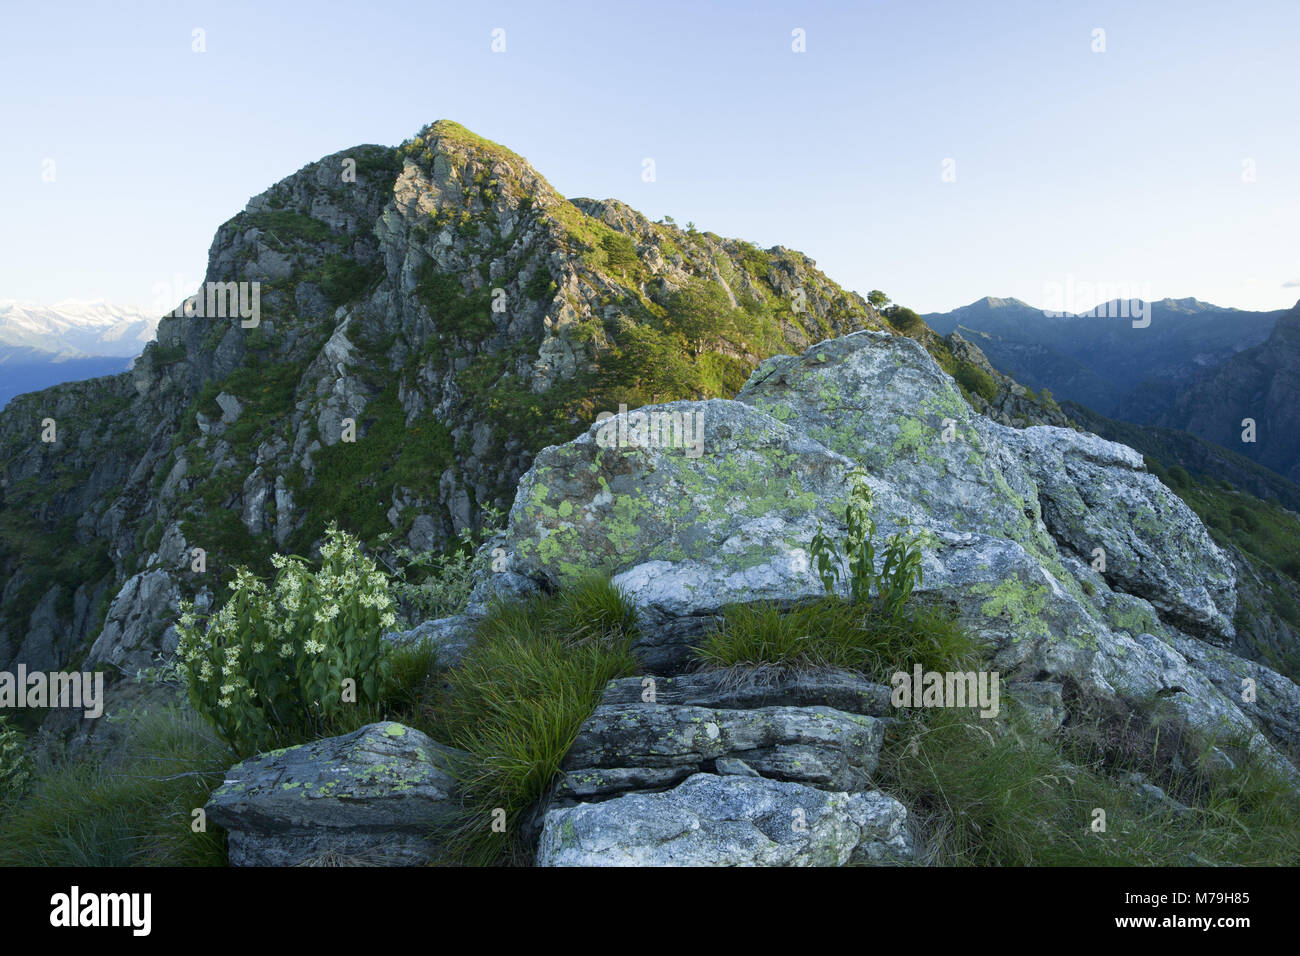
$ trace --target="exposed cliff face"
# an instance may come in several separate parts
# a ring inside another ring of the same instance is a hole
[[[209,599],[236,562],[261,566],[274,550],[308,551],[332,518],[369,538],[393,530],[417,548],[437,548],[477,521],[482,504],[508,505],[518,479],[542,447],[574,437],[603,410],[655,401],[732,394],[761,357],[881,322],[861,298],[834,285],[803,255],[654,223],[617,201],[567,201],[520,157],[451,123],[436,123],[399,149],[364,145],[323,158],[268,189],[216,232],[200,299],[210,283],[258,283],[258,320],[181,314],[162,318],[156,339],[129,373],[23,395],[0,415],[0,593],[4,594],[0,665],[63,666],[80,661],[134,669],[164,645],[178,595]],[[206,571],[192,570],[194,548],[205,551]],[[54,442],[40,440],[46,418],[55,422]]]

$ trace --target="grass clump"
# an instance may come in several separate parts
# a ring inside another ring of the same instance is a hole
[[[726,607],[721,625],[705,636],[693,653],[706,668],[756,667],[775,665],[803,669],[832,667],[853,670],[874,681],[886,683],[895,672],[910,671],[918,662],[927,671],[969,670],[976,665],[982,648],[970,639],[948,612],[938,608],[918,608],[896,618],[831,597],[814,602],[786,609],[769,602]]]
[[[129,725],[123,747],[111,759],[83,760],[40,767],[31,781],[25,798],[0,802],[0,866],[224,866],[227,862],[225,833],[212,825],[204,832],[194,832],[192,810],[204,806],[212,789],[220,783],[234,756],[194,712],[173,707],[127,718]]]
[[[460,665],[446,675],[446,685],[436,705],[437,738],[468,752],[471,757],[457,772],[466,797],[460,821],[447,847],[447,861],[473,865],[528,862],[527,827],[536,804],[551,784],[582,725],[594,709],[608,680],[636,673],[631,647],[636,635],[633,612],[618,591],[605,579],[585,578],[559,594],[496,606],[480,624],[476,642]],[[504,812],[504,830],[495,827]]]
[[[1229,773],[1209,774],[1198,769],[1177,771],[1159,722],[1124,728],[1122,742],[1103,740],[1115,730],[1096,718],[1077,717],[1063,733],[1047,739],[1028,724],[1027,716],[1013,704],[1001,725],[951,709],[906,717],[888,736],[874,783],[905,804],[921,838],[919,862],[933,865],[982,866],[1058,866],[1295,865],[1300,859],[1295,834],[1300,826],[1300,808],[1293,790],[1276,772],[1247,756]],[[1132,773],[1163,788],[1172,801],[1152,797],[1127,780]],[[1104,811],[1105,830],[1099,828],[1097,810]],[[1199,752],[1204,756],[1214,744],[1207,741]]]

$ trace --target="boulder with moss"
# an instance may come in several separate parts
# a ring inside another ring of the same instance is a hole
[[[681,402],[648,407],[596,424],[570,443],[545,449],[521,481],[505,533],[493,543],[510,577],[482,583],[479,590],[499,592],[507,580],[550,591],[593,567],[608,574],[638,610],[645,634],[639,650],[648,672],[670,674],[686,669],[690,647],[728,604],[767,600],[790,604],[822,592],[807,548],[819,524],[841,538],[851,470],[865,469],[880,535],[913,534],[922,546],[924,577],[917,596],[952,607],[966,631],[987,641],[1004,682],[1050,682],[1078,690],[1076,699],[1171,700],[1187,726],[1258,751],[1289,774],[1296,771],[1279,753],[1294,746],[1285,696],[1245,708],[1237,695],[1222,691],[1209,664],[1180,650],[1180,640],[1220,645],[1231,641],[1236,598],[1233,566],[1185,504],[1144,469],[1141,457],[1126,447],[1060,427],[1009,428],[973,412],[954,382],[916,341],[868,330],[817,344],[799,356],[778,356],[761,363],[734,401]],[[699,453],[663,438],[678,420],[701,427]],[[1106,564],[1094,561],[1094,549],[1104,549]]]
[[[367,725],[353,733],[266,753],[239,763],[228,771],[224,782],[211,795],[205,809],[208,819],[229,831],[229,863],[238,866],[291,866],[325,862],[365,865],[410,865],[430,862],[439,851],[438,831],[451,825],[459,791],[452,772],[463,753],[435,742],[419,731],[391,721]]]

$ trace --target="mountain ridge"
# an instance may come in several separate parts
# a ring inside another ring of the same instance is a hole
[[[1236,353],[1264,342],[1285,310],[1254,312],[1214,305],[1195,299],[1129,300],[1140,305],[1141,317],[1135,327],[1133,308],[1121,309],[1122,299],[1101,304],[1101,314],[1073,313],[1055,318],[1018,300],[987,297],[949,312],[924,314],[925,321],[941,335],[963,328],[979,344],[993,365],[1032,389],[1050,388],[1057,398],[1074,400],[1105,415],[1113,415],[1140,383],[1151,379],[1175,384],[1185,382],[1204,367],[1218,365]]]
[[[278,549],[311,550],[328,515],[338,515],[367,540],[391,533],[418,550],[443,548],[477,525],[483,505],[508,505],[515,483],[541,447],[569,437],[605,408],[739,389],[754,362],[772,352],[798,350],[829,334],[883,324],[864,299],[839,288],[800,255],[652,222],[616,200],[565,200],[517,154],[442,120],[398,147],[355,147],[315,160],[266,189],[216,230],[204,282],[259,282],[260,314],[257,326],[169,313],[129,373],[18,396],[0,416],[0,594],[0,660],[55,668],[76,660],[125,668],[144,666],[167,644],[173,605],[182,595],[211,601],[238,563],[259,568]],[[208,571],[190,574],[190,550],[204,548]],[[39,422],[57,421],[57,441],[41,442]],[[356,442],[343,438],[354,422]]]

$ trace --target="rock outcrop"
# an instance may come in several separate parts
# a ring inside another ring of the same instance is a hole
[[[835,866],[851,862],[870,863],[904,859],[910,854],[904,806],[879,792],[859,793],[832,792],[755,776],[696,774],[668,792],[636,793],[605,802],[552,811],[538,850],[538,866]]]
[[[438,853],[438,830],[451,824],[458,791],[452,772],[455,761],[466,755],[432,741],[420,731],[392,722],[371,724],[353,733],[260,755],[234,766],[206,804],[208,818],[229,831],[229,858],[232,865],[292,866],[327,860],[357,864],[409,865],[429,862]]]
[[[841,865],[847,862],[904,862],[914,848],[904,807],[872,786],[889,710],[889,690],[846,671],[824,670],[807,672],[761,669],[735,674],[720,671],[611,681],[564,760],[563,772],[550,797],[539,842],[538,865]]]
[[[798,357],[780,356],[762,362],[734,401],[677,402],[626,413],[623,447],[608,447],[609,423],[599,423],[572,442],[544,450],[521,481],[507,530],[492,546],[506,551],[508,578],[482,583],[479,591],[553,589],[594,566],[609,574],[637,608],[646,634],[639,651],[649,673],[674,674],[686,669],[689,646],[727,604],[764,600],[791,603],[822,592],[805,549],[819,524],[840,535],[850,470],[865,468],[881,533],[908,532],[923,542],[924,578],[919,594],[953,607],[966,628],[988,640],[1003,681],[1066,684],[1088,698],[1136,703],[1157,697],[1168,699],[1189,727],[1242,740],[1294,775],[1281,752],[1295,747],[1288,694],[1269,693],[1248,710],[1211,662],[1229,660],[1236,598],[1233,566],[1185,504],[1144,469],[1140,454],[1090,435],[1057,427],[1008,428],[974,413],[953,383],[919,344],[901,336],[867,331],[817,344]],[[697,457],[637,429],[638,423],[676,421],[702,422],[702,452]]]

